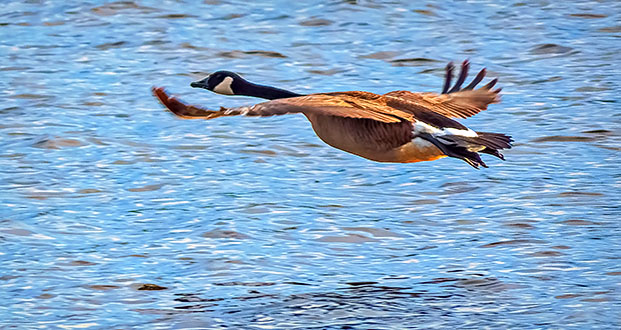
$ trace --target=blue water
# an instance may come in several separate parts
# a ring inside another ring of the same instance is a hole
[[[620,123],[621,6],[615,1],[584,1],[579,4],[550,1],[407,2],[389,1],[264,2],[213,0],[116,2],[4,1],[0,9],[0,265],[0,328],[179,329],[425,329],[436,328],[485,329],[617,329],[621,327],[621,212]],[[261,118],[222,118],[208,122],[175,119],[150,94],[151,85],[163,86],[186,101],[212,108],[252,104],[256,99],[221,96],[188,87],[190,82],[219,69],[236,71],[252,81],[283,87],[300,93],[359,90],[381,93],[393,90],[440,91],[445,63],[470,58],[473,71],[485,67],[503,89],[503,102],[463,122],[474,129],[512,134],[516,146],[505,153],[507,161],[484,157],[490,168],[477,171],[456,158],[413,164],[376,163],[336,150],[319,141],[302,115]],[[140,290],[156,284],[160,290]]]

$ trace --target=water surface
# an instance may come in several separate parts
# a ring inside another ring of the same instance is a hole
[[[588,1],[577,4],[544,1],[472,2],[329,1],[319,4],[278,1],[262,3],[218,0],[201,3],[178,1],[102,2],[5,1],[0,11],[0,171],[0,324],[6,328],[292,329],[517,328],[619,328],[621,312],[620,139],[620,5],[614,1]],[[477,171],[455,158],[415,164],[379,164],[330,148],[317,139],[303,115],[262,118],[223,118],[209,122],[178,120],[164,110],[149,93],[152,85],[164,86],[188,102],[211,107],[252,104],[256,99],[220,96],[188,87],[190,82],[219,69],[235,70],[250,80],[306,93],[351,90],[386,92],[393,90],[439,91],[445,63],[469,58],[475,71],[485,66],[503,88],[503,102],[464,122],[476,130],[503,132],[515,137],[515,148],[506,152],[507,162],[485,157],[490,168]]]

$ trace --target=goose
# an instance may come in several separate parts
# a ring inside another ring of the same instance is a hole
[[[451,87],[453,64],[447,65],[445,83],[441,94],[426,92],[393,91],[382,95],[363,91],[333,92],[304,95],[273,87],[256,84],[247,81],[237,74],[229,71],[217,71],[201,81],[192,83],[191,87],[204,88],[219,94],[252,96],[271,100],[253,105],[212,110],[187,104],[175,97],[169,95],[163,87],[152,87],[153,94],[172,114],[185,119],[211,119],[227,116],[269,116],[300,113],[306,116],[317,136],[328,145],[370,160],[380,162],[408,163],[434,160],[446,157],[459,158],[475,168],[488,167],[480,157],[478,153],[486,153],[505,160],[499,150],[511,148],[512,138],[504,134],[475,131],[450,118],[467,118],[486,109],[489,104],[498,103],[500,89],[493,89],[498,80],[496,78],[480,88],[474,89],[486,75],[485,69],[481,70],[470,84],[461,88],[467,76],[469,62],[464,60],[456,83]]]

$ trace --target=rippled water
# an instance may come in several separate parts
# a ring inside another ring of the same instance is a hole
[[[266,2],[211,0],[201,3],[178,1],[106,2],[4,1],[0,11],[0,190],[0,324],[6,328],[273,328],[284,329],[523,328],[621,328],[620,123],[621,6],[615,1],[586,1],[576,4],[548,1],[466,2],[328,1],[322,4],[288,1]],[[393,90],[439,91],[445,63],[470,58],[476,71],[485,65],[503,88],[503,102],[465,122],[476,130],[504,132],[515,137],[515,148],[506,152],[507,162],[485,158],[490,168],[477,171],[455,158],[415,164],[379,164],[333,149],[320,142],[303,116],[264,118],[224,118],[208,122],[177,120],[150,96],[151,85],[164,86],[187,101],[212,107],[250,104],[257,100],[225,97],[190,88],[188,83],[220,68],[236,71],[253,80],[303,93],[350,90],[385,92]]]

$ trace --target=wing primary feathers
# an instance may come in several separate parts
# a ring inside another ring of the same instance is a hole
[[[209,110],[186,104],[175,97],[167,94],[164,88],[160,87],[153,87],[152,92],[165,107],[176,116],[185,119],[211,119],[224,116],[229,116],[240,115],[239,111],[232,111],[223,107],[218,111]]]
[[[468,74],[469,64],[470,64],[468,60],[466,60],[462,63],[461,68],[461,70],[457,80],[453,88],[447,93],[451,93],[459,91],[466,78]]]
[[[481,70],[470,84],[463,88],[462,90],[471,90],[473,89],[482,81],[486,74],[486,70],[485,68]]]
[[[488,90],[495,86],[495,85],[498,81],[498,78],[495,78],[487,84],[482,87],[484,89],[488,89]]]
[[[450,88],[454,66],[453,62],[449,62],[446,67],[445,80],[445,82],[442,90],[442,94],[446,94]]]

